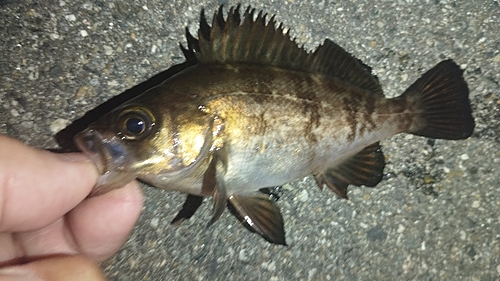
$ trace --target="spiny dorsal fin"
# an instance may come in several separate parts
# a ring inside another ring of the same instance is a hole
[[[199,63],[246,63],[268,65],[294,70],[319,73],[331,76],[345,82],[374,93],[382,95],[382,90],[376,77],[371,74],[370,68],[348,53],[344,49],[328,39],[312,53],[308,52],[302,48],[290,37],[289,32],[284,32],[283,24],[277,25],[274,15],[267,21],[267,15],[261,11],[255,16],[256,10],[248,7],[241,17],[240,12],[240,6],[231,7],[226,20],[224,16],[222,6],[218,10],[214,15],[211,27],[208,23],[203,10],[200,17],[200,27],[198,33],[199,39],[195,39],[186,28],[186,35],[188,43],[188,49],[182,48],[187,59],[192,61],[194,56]]]
[[[261,10],[255,17],[256,10],[249,7],[245,10],[242,18],[240,14],[240,7],[231,7],[226,20],[224,18],[222,5],[213,18],[211,28],[208,24],[203,11],[202,12],[200,22],[200,28],[198,32],[199,39],[199,52],[195,52],[200,63],[223,63],[240,62],[271,65],[285,67],[293,69],[301,69],[300,63],[307,60],[308,54],[304,49],[298,47],[296,43],[291,39],[288,32],[284,34],[284,29],[282,25],[276,28],[276,23],[273,16],[267,23],[266,16]]]

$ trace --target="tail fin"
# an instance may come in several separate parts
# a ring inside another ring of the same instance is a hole
[[[441,62],[423,75],[406,90],[403,95],[407,100],[413,103],[419,103],[419,113],[408,133],[419,135],[431,138],[454,140],[467,138],[472,134],[475,124],[468,96],[469,92],[467,84],[463,78],[463,72],[456,63],[451,60],[446,60]]]

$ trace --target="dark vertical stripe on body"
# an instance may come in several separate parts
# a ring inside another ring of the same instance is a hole
[[[359,109],[359,100],[350,96],[344,96],[341,101],[341,106],[346,115],[346,121],[350,129],[350,131],[348,135],[347,136],[348,141],[354,142],[352,141],[354,141],[356,137],[357,121],[357,112]]]
[[[376,124],[373,119],[373,115],[375,111],[376,107],[376,104],[377,100],[375,96],[367,95],[365,95],[365,99],[363,101],[364,107],[360,110],[358,109],[360,113],[361,118],[358,121],[360,124],[359,134],[362,135],[370,131],[372,131],[376,128]]]
[[[309,140],[310,144],[317,144],[317,138],[314,132],[313,133],[313,128],[316,128],[320,126],[320,105],[321,101],[317,99],[319,98],[315,91],[316,87],[316,83],[311,76],[303,76],[303,79],[296,79],[301,82],[294,84],[302,84],[301,86],[296,85],[297,93],[297,98],[302,102],[303,108],[303,112],[305,116],[309,116],[309,120],[308,120],[304,129],[305,138]]]

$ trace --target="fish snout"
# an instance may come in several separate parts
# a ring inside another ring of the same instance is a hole
[[[73,138],[78,148],[86,154],[92,161],[96,165],[98,170],[100,174],[104,174],[106,171],[105,167],[104,162],[100,155],[102,152],[101,146],[103,142],[103,138],[99,133],[92,129],[86,129],[79,133]]]
[[[97,168],[100,175],[96,184],[90,194],[92,196],[99,195],[120,187],[135,179],[136,175],[128,171],[127,170],[127,165],[130,160],[123,145],[117,136],[106,137],[96,130],[91,128],[88,128],[76,135],[74,139],[76,144],[91,160]]]

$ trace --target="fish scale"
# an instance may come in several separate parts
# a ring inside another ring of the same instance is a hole
[[[211,27],[202,11],[197,39],[187,31],[187,48],[181,47],[190,66],[151,89],[115,108],[75,137],[75,142],[95,163],[101,175],[92,192],[94,196],[119,188],[135,178],[159,188],[187,193],[186,202],[172,222],[177,225],[193,215],[205,197],[213,197],[214,213],[208,224],[214,224],[226,207],[248,228],[270,242],[286,245],[284,222],[273,196],[259,192],[263,188],[278,186],[313,174],[320,188],[326,186],[343,198],[347,198],[348,185],[375,187],[382,179],[385,160],[378,141],[399,133],[409,133],[427,137],[455,140],[469,138],[475,126],[468,96],[469,92],[461,70],[452,60],[442,61],[416,81],[400,96],[392,99],[385,98],[377,78],[370,73],[370,68],[328,39],[313,52],[306,52],[292,40],[281,24],[277,27],[273,16],[268,22],[264,13],[248,8],[241,15],[239,7],[231,7],[226,18],[221,7],[214,15]]]

